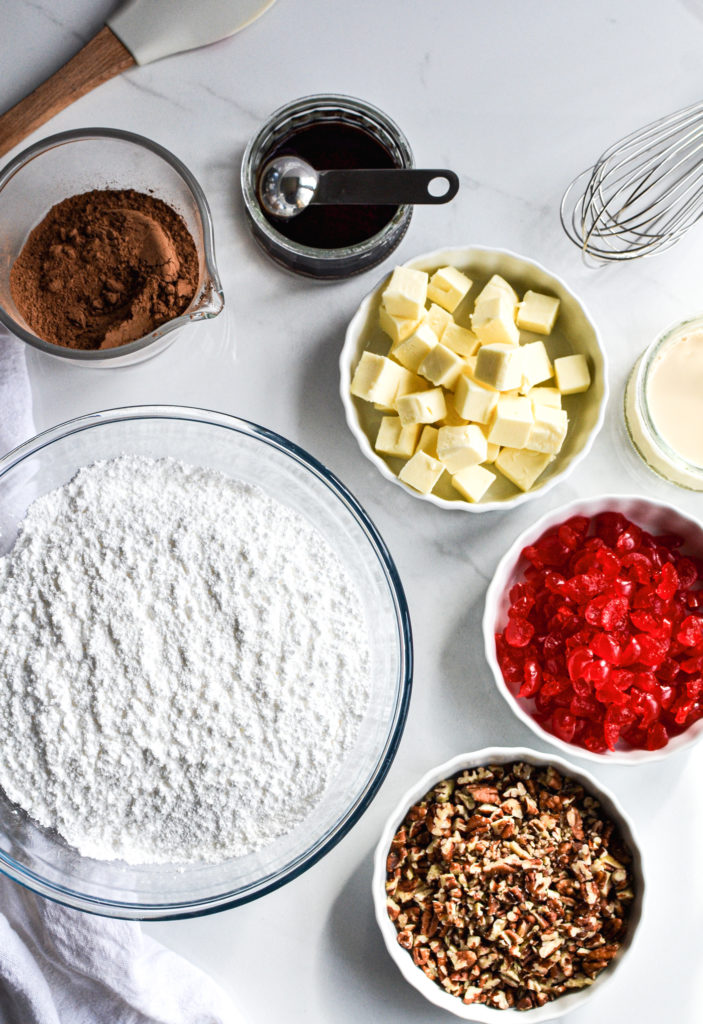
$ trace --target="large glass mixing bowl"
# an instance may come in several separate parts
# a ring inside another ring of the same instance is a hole
[[[80,467],[127,453],[155,457],[172,457],[187,463],[219,470],[231,477],[254,483],[310,520],[337,553],[361,595],[369,630],[371,699],[356,742],[316,809],[293,831],[251,855],[215,863],[133,865],[84,857],[52,831],[40,827],[0,792],[0,871],[38,893],[74,908],[115,917],[138,919],[163,919],[203,915],[250,901],[294,878],[328,852],[356,823],[375,795],[393,760],[406,719],[412,679],[412,643],[407,604],[393,561],[377,531],[357,501],[327,469],[300,448],[268,430],[224,414],[179,407],[153,406],[109,410],[74,419],[40,434],[0,460],[0,554],[9,551],[29,504],[37,497],[67,482]]]

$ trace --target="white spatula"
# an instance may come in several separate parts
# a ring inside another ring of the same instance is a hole
[[[108,21],[106,26],[71,59],[49,79],[0,117],[0,157],[46,121],[95,87],[133,66],[149,63],[163,57],[221,40],[244,28],[272,6],[275,0],[128,0]]]

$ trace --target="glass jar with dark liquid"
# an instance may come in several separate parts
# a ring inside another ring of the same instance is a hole
[[[412,206],[365,205],[310,206],[291,220],[276,218],[263,211],[257,197],[258,178],[263,168],[273,157],[293,154],[301,157],[318,170],[364,168],[401,168],[413,166],[413,157],[408,141],[394,122],[381,111],[358,99],[334,94],[303,98],[275,111],[247,146],[242,165],[241,182],[249,224],[257,241],[273,259],[296,273],[324,279],[339,279],[374,267],[394,250],[406,232],[412,213]]]

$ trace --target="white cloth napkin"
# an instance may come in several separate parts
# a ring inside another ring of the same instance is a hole
[[[140,924],[80,913],[37,896],[0,874],[0,1024],[243,1024],[243,1019],[222,989],[202,971],[142,933]],[[30,390],[23,343],[10,336],[0,326],[0,456],[34,434]]]
[[[11,335],[0,324],[0,457],[35,433],[32,411],[31,393],[26,365],[26,347],[24,343]]]
[[[242,1024],[242,1019],[226,995],[206,974],[144,934],[138,924],[84,914],[41,899],[5,877],[0,877],[0,1023],[5,1024]]]

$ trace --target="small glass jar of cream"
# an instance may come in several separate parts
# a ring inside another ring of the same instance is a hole
[[[362,168],[409,168],[413,166],[413,155],[408,141],[397,125],[382,111],[361,100],[343,95],[325,94],[305,97],[276,110],[248,143],[242,162],[241,185],[247,218],[254,237],[271,258],[293,272],[315,278],[332,280],[354,275],[376,266],[396,248],[407,230],[412,214],[412,206],[311,206],[289,221],[273,217],[263,210],[257,195],[260,173],[271,158],[292,154],[300,156],[318,170]]]
[[[648,467],[670,482],[695,491],[703,491],[703,315],[675,325],[664,332],[647,348],[633,368],[625,390],[625,421],[633,445]]]

